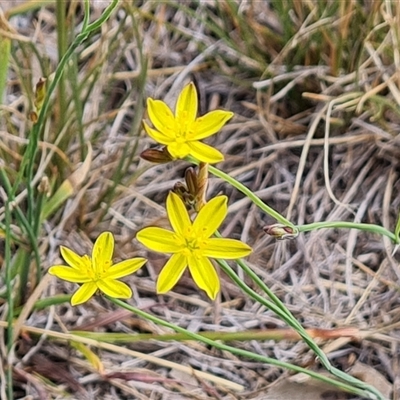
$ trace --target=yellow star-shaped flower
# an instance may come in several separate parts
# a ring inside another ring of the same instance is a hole
[[[166,206],[168,217],[174,232],[160,227],[147,227],[138,232],[137,240],[150,249],[159,252],[172,253],[171,257],[162,270],[157,280],[157,293],[164,293],[172,289],[183,274],[184,270],[188,267],[195,282],[200,288],[204,290],[211,299],[215,299],[220,289],[220,283],[218,275],[209,258],[224,259],[235,259],[247,256],[253,250],[247,245],[238,240],[222,238],[211,237],[222,223],[227,214],[227,196],[219,196],[212,199],[202,207],[193,222],[191,220],[183,202],[177,194],[170,192],[167,199]]]
[[[149,117],[155,129],[151,128],[144,120],[143,124],[147,134],[159,143],[166,145],[169,153],[173,158],[180,159],[190,155],[200,161],[208,163],[216,163],[224,160],[224,155],[214,148],[199,141],[217,133],[234,114],[230,112],[219,110],[212,111],[197,119],[198,103],[197,92],[194,84],[190,83],[183,89],[178,98],[174,115],[170,108],[162,101],[149,98],[147,101],[147,108]]]
[[[135,272],[144,265],[147,259],[141,258],[134,258],[123,261],[113,265],[112,260],[114,249],[114,239],[112,233],[108,232],[104,232],[97,238],[92,251],[92,258],[87,255],[81,256],[77,254],[73,251],[63,246],[60,248],[62,256],[69,266],[57,265],[50,267],[49,273],[63,280],[76,283],[83,283],[80,287],[74,294],[71,299],[71,305],[77,305],[86,302],[99,290],[103,292],[110,297],[126,299],[132,297],[132,291],[128,285],[117,280],[118,279],[131,274]]]

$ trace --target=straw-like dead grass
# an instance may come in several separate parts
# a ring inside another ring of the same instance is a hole
[[[199,90],[201,113],[220,107],[236,112],[234,120],[209,142],[228,156],[219,168],[235,177],[296,224],[341,220],[374,223],[393,230],[400,207],[400,110],[399,4],[382,1],[330,13],[331,2],[321,11],[314,2],[295,2],[284,25],[275,2],[238,2],[236,15],[230,2],[207,1],[196,3],[166,2],[135,5],[123,1],[114,17],[79,50],[78,73],[82,105],[81,118],[72,99],[60,128],[56,102],[40,148],[47,155],[55,150],[49,145],[63,143],[62,157],[41,158],[36,179],[45,173],[60,182],[74,170],[82,159],[77,132],[82,129],[84,140],[92,143],[93,157],[88,177],[75,194],[43,226],[41,241],[43,268],[58,262],[60,243],[81,253],[88,252],[94,239],[105,229],[116,234],[116,259],[142,255],[150,258],[146,268],[126,280],[134,289],[133,303],[191,331],[236,331],[285,327],[273,313],[247,299],[224,275],[220,305],[214,307],[186,274],[171,294],[155,296],[154,282],[166,257],[146,253],[134,239],[135,231],[149,224],[167,225],[163,206],[168,191],[182,178],[186,162],[154,166],[138,158],[139,151],[154,145],[140,130],[144,100],[148,96],[164,99],[173,105],[177,94],[188,80],[194,80]],[[241,239],[255,248],[249,260],[255,270],[305,327],[334,328],[352,325],[362,331],[362,340],[338,339],[320,343],[335,365],[346,371],[357,362],[371,366],[382,374],[395,394],[400,392],[398,347],[400,338],[399,259],[388,239],[355,230],[325,229],[302,234],[296,240],[279,242],[263,234],[262,227],[273,222],[240,194],[215,177],[210,177],[209,198],[223,192],[230,197],[230,213],[221,234]],[[270,386],[292,375],[277,368],[225,354],[195,342],[144,341],[110,348],[92,348],[105,368],[101,378],[91,363],[65,342],[21,336],[16,352],[16,398],[32,395],[40,398],[165,399],[264,399]],[[16,39],[0,135],[0,157],[17,163],[26,139],[31,88],[43,73],[32,48]],[[88,329],[100,332],[166,333],[165,329],[110,308],[109,302],[99,297],[75,309],[66,304],[32,313],[25,324],[53,331]],[[54,10],[48,6],[27,15],[15,16],[10,22],[16,32],[32,42],[51,72],[58,56]],[[318,363],[302,341],[237,341],[234,346],[318,370]],[[74,290],[74,285],[53,280],[43,291],[43,297]],[[58,383],[58,388],[37,377],[36,373]],[[93,3],[94,14],[100,13],[103,2]],[[80,19],[81,7],[75,7],[76,24]],[[69,100],[75,87],[66,87]],[[349,30],[353,28],[361,34],[356,38]],[[288,21],[292,21],[292,33],[288,31]]]

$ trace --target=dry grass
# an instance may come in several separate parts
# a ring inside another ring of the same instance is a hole
[[[328,2],[323,10],[314,2],[281,2],[292,10],[284,13],[274,2],[202,2],[197,4],[176,2],[145,2],[141,6],[122,1],[116,14],[78,51],[77,70],[65,81],[66,109],[56,99],[41,142],[36,181],[46,174],[55,188],[70,175],[84,158],[78,132],[93,145],[93,154],[89,174],[73,196],[43,224],[40,247],[43,269],[60,261],[59,244],[87,253],[100,231],[111,230],[117,238],[116,260],[141,255],[149,258],[148,266],[126,280],[135,291],[132,303],[191,331],[237,331],[285,326],[272,312],[249,300],[224,276],[220,304],[214,307],[186,275],[168,295],[155,296],[154,282],[166,258],[146,253],[134,239],[137,229],[150,224],[166,224],[164,205],[166,195],[188,166],[184,162],[155,166],[139,159],[139,151],[154,145],[139,127],[146,96],[160,98],[172,104],[184,84],[193,79],[199,89],[201,113],[220,107],[234,111],[236,117],[210,142],[228,156],[219,168],[241,181],[272,207],[298,225],[320,221],[354,221],[380,224],[393,231],[400,205],[400,29],[400,6],[395,2],[371,2],[362,6],[349,2]],[[305,327],[333,328],[351,325],[363,331],[363,340],[338,339],[320,343],[335,366],[347,371],[357,361],[373,367],[385,377],[392,387],[394,399],[399,399],[400,281],[399,258],[388,239],[354,230],[325,229],[303,234],[294,241],[279,242],[264,235],[261,227],[274,222],[220,179],[210,178],[209,198],[223,192],[230,198],[230,213],[221,234],[240,239],[252,245],[251,266]],[[133,399],[264,399],[270,386],[288,378],[291,374],[274,367],[238,358],[194,342],[143,341],[112,347],[91,346],[104,367],[104,376],[99,375],[95,363],[64,342],[32,334],[22,335],[16,350],[15,397]],[[56,19],[52,5],[11,19],[15,38],[6,102],[1,109],[0,154],[10,172],[16,170],[27,139],[33,88],[39,77],[53,72],[57,57]],[[86,305],[73,308],[66,304],[31,313],[25,325],[60,332],[85,328],[98,332],[167,333],[165,329],[111,308],[107,301],[98,296]],[[237,347],[318,370],[318,366],[304,342],[269,340],[236,342]],[[74,285],[51,280],[41,294],[42,298],[74,290]],[[69,20],[77,25],[82,17],[80,5],[70,6]],[[81,107],[74,97],[74,76],[79,88]],[[94,2],[93,18],[101,12],[102,2]],[[242,385],[242,393],[233,384]]]

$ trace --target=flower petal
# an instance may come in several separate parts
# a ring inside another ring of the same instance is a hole
[[[110,268],[112,264],[112,258],[114,250],[114,238],[112,232],[104,232],[100,234],[95,243],[92,252],[92,265],[95,272],[102,274]]]
[[[192,141],[187,143],[190,149],[190,154],[198,160],[207,163],[216,163],[220,162],[224,160],[223,154],[216,149],[208,145],[198,141]]]
[[[178,253],[171,256],[171,257],[160,272],[157,282],[157,293],[165,293],[172,289],[175,285],[182,275],[187,266],[187,258],[182,253]]]
[[[154,100],[148,97],[147,104],[147,109],[149,117],[154,127],[164,135],[172,139],[174,138],[177,131],[177,124],[174,116],[172,112],[165,102],[158,100]]]
[[[208,113],[201,117],[197,118],[192,127],[194,140],[200,140],[208,137],[218,132],[234,115],[234,113],[226,111],[220,110],[216,110]]]
[[[188,143],[182,143],[175,142],[168,144],[167,147],[169,153],[173,158],[178,159],[182,159],[186,157],[191,151],[191,149]]]
[[[195,121],[197,115],[198,105],[198,101],[196,88],[193,82],[192,82],[185,86],[179,95],[177,100],[175,112],[176,119],[178,124],[182,127],[187,126],[191,124]]]
[[[136,236],[136,239],[145,246],[154,251],[169,253],[174,253],[180,250],[180,246],[176,239],[176,235],[172,232],[163,228],[155,227],[148,227],[139,231]]]
[[[225,196],[217,196],[209,201],[202,207],[193,223],[193,227],[200,237],[205,238],[209,238],[219,227],[225,218],[227,214],[227,204],[228,198]]]
[[[176,194],[170,190],[166,202],[166,207],[169,220],[174,231],[180,236],[185,236],[192,225],[188,212],[181,198]]]
[[[139,269],[145,264],[147,260],[143,258],[131,258],[133,259],[128,259],[118,263],[114,265],[108,270],[107,274],[107,278],[112,279],[118,279],[125,276],[129,275],[135,272]]]
[[[252,252],[252,248],[246,244],[238,240],[233,239],[217,238],[210,238],[207,242],[207,246],[202,249],[202,254],[208,257],[224,259],[235,259],[247,256]]]
[[[198,286],[206,292],[209,297],[214,301],[220,289],[220,283],[218,275],[214,267],[209,259],[205,257],[196,257],[192,255],[188,257],[188,261],[189,269],[193,279]]]
[[[92,280],[91,278],[80,271],[70,267],[58,265],[49,268],[48,273],[55,276],[60,279],[71,282],[78,283],[83,283],[88,282]]]
[[[132,291],[128,285],[122,282],[112,279],[108,279],[99,280],[97,283],[99,289],[107,295],[114,298],[124,298],[124,299],[132,297]]]
[[[87,301],[93,296],[97,289],[97,285],[93,282],[89,282],[91,283],[84,283],[74,294],[71,299],[71,305],[75,306],[76,305],[81,304]]]
[[[147,134],[153,139],[157,142],[161,144],[167,145],[174,141],[174,138],[171,138],[160,132],[156,130],[151,128],[144,120],[143,122],[143,126]]]
[[[86,256],[81,256],[76,253],[68,248],[63,246],[60,246],[61,255],[68,265],[69,265],[73,268],[79,270],[86,270],[89,266],[90,268],[91,264],[90,259]]]

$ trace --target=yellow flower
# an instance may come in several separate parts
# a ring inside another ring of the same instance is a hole
[[[147,102],[148,115],[155,129],[151,128],[146,122],[143,122],[147,134],[159,143],[166,145],[169,153],[172,157],[180,159],[190,155],[200,161],[208,163],[215,163],[223,161],[224,157],[220,152],[212,147],[199,141],[217,133],[223,126],[234,114],[230,112],[219,110],[212,111],[201,117],[197,118],[198,104],[197,92],[194,84],[190,83],[183,89],[178,98],[174,115],[169,107],[162,101],[149,98]]]
[[[164,293],[172,289],[182,275],[185,269],[189,267],[190,272],[196,284],[207,293],[211,299],[215,299],[220,287],[219,278],[216,271],[208,257],[220,259],[235,259],[246,256],[253,250],[247,245],[238,240],[211,237],[222,223],[227,214],[227,196],[219,196],[212,199],[202,207],[193,222],[191,220],[183,202],[177,194],[170,192],[167,199],[166,205],[168,217],[174,232],[163,228],[155,227],[147,227],[138,232],[137,240],[150,249],[159,252],[172,253],[171,257],[162,270],[157,280],[157,293]]]
[[[73,251],[63,246],[60,248],[62,256],[69,266],[60,265],[52,266],[49,270],[50,274],[67,281],[77,283],[83,283],[80,287],[74,294],[71,299],[71,305],[77,305],[83,303],[89,300],[98,289],[110,297],[126,299],[132,297],[132,291],[128,285],[117,280],[118,279],[135,272],[144,265],[147,259],[141,258],[134,258],[123,261],[113,265],[112,260],[114,249],[114,239],[112,233],[108,232],[104,232],[97,238],[92,251],[92,258],[87,255],[81,256],[77,254]]]

